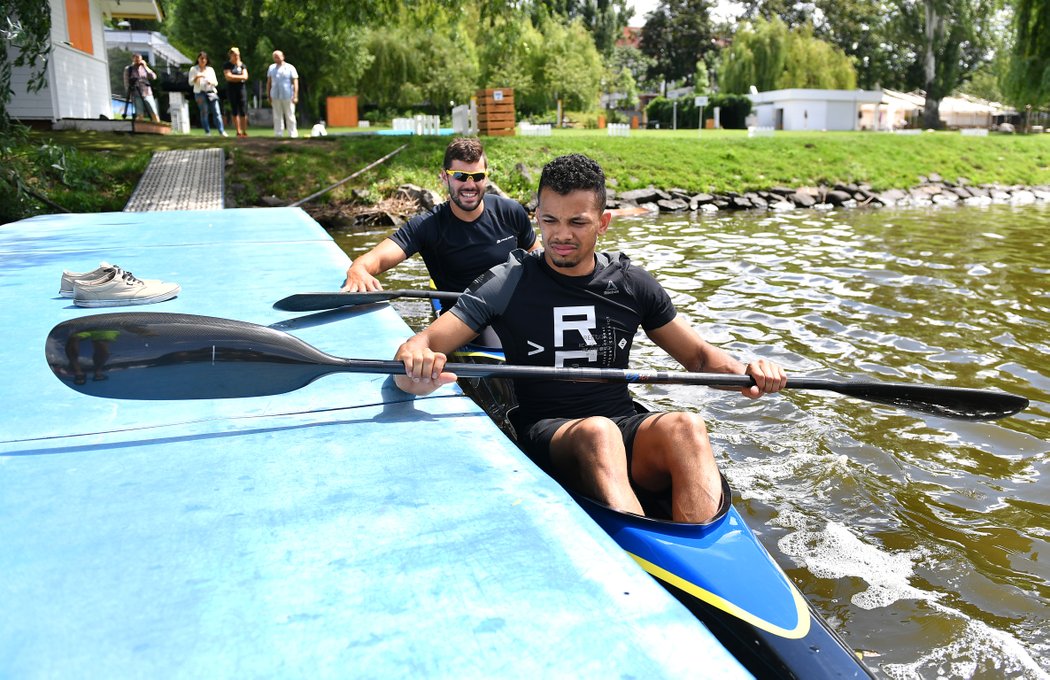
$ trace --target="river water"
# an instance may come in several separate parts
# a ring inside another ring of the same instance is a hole
[[[677,307],[704,337],[744,359],[761,356],[775,359],[792,373],[1002,390],[1028,397],[1033,405],[1019,415],[995,422],[967,422],[914,413],[822,392],[789,391],[754,401],[726,392],[687,386],[643,386],[639,396],[664,409],[697,411],[707,419],[721,466],[737,493],[736,505],[789,576],[879,676],[889,678],[1050,678],[1050,293],[1050,205],[929,208],[925,209],[617,217],[599,247],[623,251],[650,271],[671,293]],[[417,256],[384,277],[386,288],[425,288],[426,271]],[[673,369],[678,365],[642,337],[633,356],[638,368]],[[350,257],[364,252],[388,232],[333,234]],[[429,309],[422,302],[400,302],[398,308],[414,328],[426,323]]]

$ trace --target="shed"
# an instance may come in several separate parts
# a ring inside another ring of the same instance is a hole
[[[882,98],[882,92],[861,90],[790,89],[754,93],[749,95],[753,104],[758,126],[780,130],[796,131],[803,130],[861,130],[861,107],[866,104],[878,104]]]
[[[32,69],[28,67],[16,67],[12,69],[11,87],[14,93],[8,107],[10,117],[26,121],[48,121],[53,123],[65,118],[76,119],[95,119],[112,117],[112,105],[107,48],[104,36],[104,21],[105,17],[162,20],[164,16],[157,0],[48,0],[52,19],[51,37],[52,51],[46,70],[46,84],[39,92],[28,92],[27,87]]]

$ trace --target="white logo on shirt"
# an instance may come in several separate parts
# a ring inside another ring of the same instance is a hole
[[[578,332],[584,344],[589,348],[574,350],[563,350],[559,349],[555,351],[554,366],[563,368],[567,359],[582,359],[592,362],[596,362],[598,357],[597,344],[592,331],[597,330],[595,306],[556,307],[553,311],[554,321],[554,347],[562,347],[566,346],[565,337],[568,332]]]
[[[500,239],[497,239],[496,244],[498,244],[515,238],[513,235],[512,236],[508,236]]]
[[[619,293],[619,290],[613,282],[609,281],[603,293],[605,295],[613,295]]]

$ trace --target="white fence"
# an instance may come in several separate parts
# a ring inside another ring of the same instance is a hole
[[[607,136],[622,136],[626,137],[629,136],[630,130],[630,125],[626,123],[611,123],[607,125]]]
[[[478,130],[476,108],[473,104],[469,105],[463,105],[455,106],[452,111],[452,125],[454,134],[461,135],[476,135]]]
[[[440,120],[439,116],[424,115],[417,115],[412,118],[394,118],[392,121],[392,129],[396,131],[406,131],[411,132],[417,135],[435,135],[440,134]]]
[[[772,137],[774,134],[774,128],[769,126],[753,126],[748,128],[748,137]]]
[[[533,124],[522,122],[519,125],[519,134],[523,136],[551,136],[551,124]]]

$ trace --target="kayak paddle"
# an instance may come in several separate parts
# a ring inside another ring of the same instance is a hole
[[[286,297],[273,304],[273,308],[284,311],[314,311],[334,309],[346,306],[353,306],[385,301],[397,298],[417,298],[451,300],[455,300],[460,297],[460,293],[440,291],[406,290],[383,290],[377,291],[351,293],[335,292],[312,292],[296,294]]]
[[[283,331],[251,323],[199,315],[125,312],[88,316],[61,322],[50,331],[45,346],[46,360],[56,376],[74,390],[93,396],[139,400],[232,398],[274,395],[298,389],[327,374],[343,372],[387,374],[403,374],[403,363],[391,360],[349,359],[332,356]],[[992,420],[1012,415],[1029,406],[1025,398],[998,391],[889,383],[861,380],[840,381],[818,378],[790,377],[787,388],[830,391],[864,400],[962,420]],[[750,376],[736,374],[449,363],[444,369],[461,377],[535,379],[578,381],[679,384],[742,388],[753,384]]]

